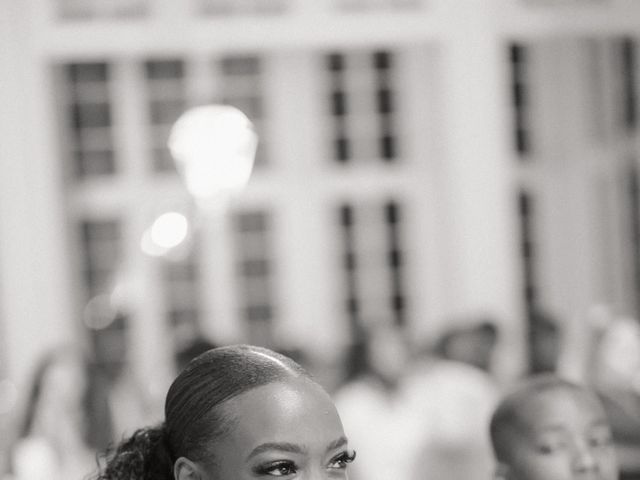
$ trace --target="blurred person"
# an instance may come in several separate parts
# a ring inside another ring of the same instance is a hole
[[[415,480],[465,480],[472,478],[479,480],[490,480],[493,474],[493,466],[488,427],[491,414],[498,400],[500,392],[497,383],[489,372],[493,354],[499,331],[494,323],[483,317],[469,317],[459,324],[444,332],[417,365],[412,376],[412,397],[418,399],[417,409],[424,434],[417,462],[413,467]]]
[[[562,350],[562,335],[556,319],[548,313],[540,310],[536,310],[530,314],[529,323],[529,334],[528,338],[529,348],[529,364],[528,375],[534,375],[544,373],[553,373],[558,372],[559,360]]]
[[[623,392],[631,398],[635,398],[640,392],[640,325],[637,320],[630,318],[616,318],[604,326],[596,326],[596,330],[593,335],[591,350],[590,381],[598,388],[612,392]]]
[[[248,479],[278,477],[306,479],[347,479],[346,467],[355,457],[355,453],[349,450],[340,419],[333,403],[327,393],[297,364],[287,357],[260,347],[239,345],[222,347],[207,351],[191,361],[173,382],[166,396],[164,422],[158,426],[140,429],[108,453],[97,476],[98,480],[167,480]]]
[[[459,321],[464,324],[449,329],[442,334],[435,346],[435,351],[440,357],[469,364],[486,372],[490,372],[493,353],[498,339],[498,330],[493,321],[487,318],[479,318],[477,319],[470,319],[467,323],[464,318]]]
[[[351,443],[358,452],[359,460],[350,471],[350,479],[355,480],[410,480],[423,432],[421,425],[416,416],[415,400],[407,380],[409,365],[409,353],[408,343],[401,331],[389,322],[379,322],[369,326],[348,352],[346,364],[347,371],[346,382],[335,394],[336,403]]]
[[[537,369],[532,361],[532,373],[554,372],[560,377],[590,386],[599,396],[612,429],[614,442],[620,466],[620,478],[627,480],[640,480],[640,326],[635,319],[617,317],[607,305],[596,304],[589,309],[586,318],[581,318],[566,335],[561,335],[558,325],[553,318],[545,315],[536,316],[532,322],[531,351],[532,358],[538,357]]]
[[[627,480],[640,479],[640,325],[636,319],[619,317],[605,322],[592,324],[588,371],[590,375],[587,379],[600,395],[609,420],[612,426],[614,439],[621,467],[621,478]]]
[[[618,480],[618,469],[613,446],[611,429],[602,405],[595,392],[587,388],[548,374],[529,378],[503,398],[492,417],[490,425],[491,438],[497,463],[496,477],[505,480],[575,480],[583,479]]]
[[[163,396],[171,380],[171,373],[159,369],[143,379],[132,367],[129,354],[128,327],[129,317],[126,312],[120,310],[115,312],[113,321],[107,326],[99,330],[91,331],[92,350],[95,361],[96,381],[100,383],[101,390],[111,419],[111,440],[117,440],[132,433],[137,429],[141,422],[150,423],[158,421],[161,417]]]
[[[94,381],[93,367],[84,354],[75,347],[57,349],[44,356],[36,370],[27,402],[23,420],[19,428],[18,437],[10,452],[10,478],[16,480],[46,480],[82,478],[95,469],[95,452],[110,441],[110,420],[101,396],[95,391],[98,387]]]

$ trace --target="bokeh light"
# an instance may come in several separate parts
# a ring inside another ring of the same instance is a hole
[[[93,330],[101,330],[106,328],[116,319],[116,312],[114,308],[111,295],[103,294],[94,297],[86,304],[83,317],[84,323],[87,327]]]
[[[182,213],[173,211],[160,214],[154,221],[150,227],[144,232],[140,245],[142,251],[148,255],[158,257],[167,255],[171,251],[184,244],[190,234],[191,229],[190,222],[186,215]]]
[[[176,212],[168,212],[159,216],[152,225],[150,231],[150,240],[156,245],[161,248],[170,249],[180,245],[186,239],[189,229],[189,224],[187,219],[183,214]]]
[[[207,105],[188,110],[174,124],[169,138],[168,145],[187,188],[198,204],[202,206],[224,200],[243,188],[248,183],[253,167],[258,139],[252,124],[246,115],[235,107],[223,105]]]

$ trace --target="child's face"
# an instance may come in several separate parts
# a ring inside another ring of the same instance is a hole
[[[585,392],[578,392],[567,389],[542,392],[527,400],[523,405],[519,420],[518,435],[514,436],[507,475],[510,480],[617,480],[618,470],[609,426],[602,408],[595,397]]]

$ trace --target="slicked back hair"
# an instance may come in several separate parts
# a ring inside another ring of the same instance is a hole
[[[140,429],[105,455],[107,460],[95,480],[174,480],[173,467],[176,460],[183,457],[212,466],[217,463],[211,451],[211,446],[225,435],[234,424],[234,419],[225,413],[224,405],[228,400],[260,386],[294,378],[311,379],[310,375],[299,365],[288,357],[263,348],[245,345],[237,345],[216,348],[205,352],[191,361],[170,386],[165,403],[165,422],[159,426]]]

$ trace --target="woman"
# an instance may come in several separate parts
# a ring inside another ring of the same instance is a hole
[[[158,427],[139,430],[109,455],[97,478],[101,480],[178,480],[249,479],[279,477],[290,479],[347,479],[346,466],[355,458],[355,453],[349,451],[341,422],[334,405],[326,392],[297,364],[288,358],[263,348],[248,346],[229,346],[210,350],[191,361],[174,381],[167,394],[165,405],[165,422]]]
[[[110,441],[110,421],[97,389],[95,373],[86,357],[77,349],[65,346],[51,351],[44,356],[36,369],[19,432],[10,452],[10,478],[17,480],[28,480],[80,478],[95,469],[95,451],[106,446]]]
[[[351,438],[357,445],[361,461],[349,472],[354,480],[406,480],[411,478],[411,472],[423,434],[421,425],[414,413],[416,400],[408,387],[409,345],[402,331],[391,323],[372,321],[348,354],[346,365],[351,370],[347,376],[348,380],[336,393],[335,399],[343,421]]]

